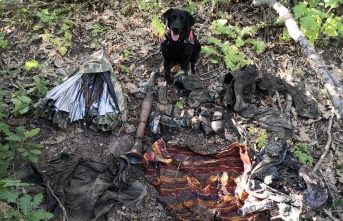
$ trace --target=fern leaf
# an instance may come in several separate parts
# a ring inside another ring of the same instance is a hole
[[[29,131],[25,134],[25,138],[30,138],[34,136],[39,133],[40,129],[41,128],[37,128],[33,129]]]
[[[36,195],[33,200],[32,205],[32,209],[36,209],[42,201],[43,199],[43,195],[44,194],[40,193]]]
[[[21,180],[16,180],[10,179],[6,178],[8,179],[2,179],[0,180],[0,184],[5,187],[9,187],[16,186],[16,187],[23,186],[27,186],[30,184],[21,182]]]
[[[18,141],[18,142],[22,140],[18,135],[11,135],[5,138],[5,139],[9,141]]]
[[[9,209],[11,210],[6,211],[6,215],[10,218],[18,218],[16,219],[8,219],[11,220],[22,220],[23,216],[21,212],[17,210]]]
[[[211,37],[207,39],[209,43],[211,43],[215,44],[215,45],[220,47],[222,44],[221,40],[217,38],[213,37]]]
[[[203,53],[208,54],[206,55],[211,55],[213,54],[218,56],[222,56],[222,55],[218,53],[218,52],[214,47],[208,46],[202,46],[201,51]]]
[[[38,162],[38,157],[34,154],[29,153],[31,152],[26,152],[26,153],[28,157],[31,162],[36,163]],[[23,153],[22,155],[25,157]]]
[[[47,220],[53,218],[53,214],[50,213],[45,211],[46,210],[40,209],[29,213],[25,218],[27,219],[25,220],[32,221]]]
[[[14,190],[10,190],[9,188],[4,187],[0,187],[0,199],[6,200],[8,202],[15,202],[19,194],[20,193]]]
[[[23,214],[24,215],[26,216],[32,209],[31,202],[31,196],[27,194],[26,194],[20,198],[19,201],[19,206],[20,210]]]

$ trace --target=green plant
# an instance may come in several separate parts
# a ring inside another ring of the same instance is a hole
[[[50,12],[46,9],[42,9],[42,10],[36,13],[36,16],[40,18],[41,21],[49,26],[52,26],[54,24],[53,21],[55,17],[53,13],[48,13]]]
[[[334,202],[334,205],[337,206],[343,206],[343,199],[339,200],[338,200]]]
[[[99,23],[95,23],[90,29],[90,33],[92,36],[103,35],[103,33],[104,33],[102,28],[100,24]]]
[[[127,73],[130,73],[130,71],[129,67],[126,66],[122,64],[120,64],[119,67],[124,71]]]
[[[189,0],[188,4],[189,2],[189,5],[184,9],[187,11],[191,14],[193,14],[195,10],[195,6],[196,6],[194,2],[191,0]]]
[[[27,94],[33,94],[37,96],[37,97],[41,97],[45,96],[48,90],[48,87],[47,87],[50,81],[48,80],[44,80],[38,75],[34,76],[31,78],[35,81],[34,82],[30,84],[26,84],[25,87],[29,87],[28,91],[27,89]]]
[[[313,150],[313,148],[303,143],[295,143],[292,148],[291,151],[294,155],[294,156],[298,158],[299,162],[303,163],[307,163],[308,165],[313,166],[313,162],[314,160],[312,156],[310,155]]]
[[[6,48],[8,45],[7,41],[5,39],[5,33],[4,32],[0,32],[0,48]]]
[[[156,15],[153,15],[151,21],[151,25],[153,32],[153,34],[159,37],[160,39],[164,34],[165,26],[162,22],[160,18]]]
[[[184,105],[182,101],[177,101],[176,104],[177,107],[181,109],[185,108],[184,107]]]
[[[5,123],[4,119],[10,117],[10,114],[2,107],[4,98],[8,93],[1,85],[0,88],[0,163],[0,200],[7,204],[7,209],[0,211],[0,220],[13,221],[18,220],[37,221],[35,220],[51,219],[53,215],[38,207],[44,196],[40,193],[33,197],[28,194],[22,194],[20,188],[29,185],[18,180],[11,178],[10,174],[14,173],[12,165],[15,157],[19,153],[24,158],[26,158],[33,162],[37,162],[40,151],[37,149],[42,148],[42,145],[30,141],[31,138],[35,136],[39,131],[39,127],[28,131],[23,126],[12,129],[9,125]],[[19,97],[25,95],[17,95],[20,93],[16,93],[16,100]],[[17,114],[21,114],[19,110]]]
[[[22,157],[26,158],[26,157],[31,161],[35,163],[37,163],[38,159],[38,155],[41,154],[41,151],[37,149],[43,148],[42,147],[42,145],[37,143],[29,142],[28,139],[33,137],[37,134],[38,134],[40,130],[41,129],[37,128],[27,131],[26,132],[24,127],[20,126],[15,129],[16,133],[14,133],[9,130],[7,130],[5,134],[6,134],[5,140],[7,140],[11,146],[13,149],[13,147],[20,153],[21,153]]]
[[[17,79],[18,74],[22,72],[23,71],[19,68],[16,69],[8,71],[0,71],[0,73],[5,74],[9,74],[11,77],[15,79],[16,77]]]
[[[240,48],[248,44],[252,45],[254,50],[258,53],[261,53],[265,50],[266,46],[263,41],[256,40],[251,38],[259,29],[265,26],[265,23],[261,23],[254,26],[249,26],[242,28],[235,26],[230,25],[226,19],[220,19],[213,22],[211,26],[211,29],[214,36],[207,39],[209,44],[202,46],[202,53],[209,55],[211,55],[213,63],[217,63],[223,59],[227,67],[231,70],[235,70],[248,64],[252,61],[246,60],[245,55],[241,52]]]
[[[12,112],[14,116],[19,116],[17,115],[23,114],[29,111],[31,102],[31,99],[28,97],[26,92],[18,92],[13,94],[13,98],[11,100],[14,105],[15,105],[13,110],[10,112]]]
[[[39,64],[36,60],[30,60],[32,61],[27,61],[24,66],[24,69],[28,70],[28,71],[32,69],[32,68],[36,68],[40,65]]]
[[[65,55],[67,53],[68,49],[71,45],[72,35],[70,31],[70,30],[72,27],[72,23],[68,20],[66,19],[60,29],[56,34],[57,36],[52,36],[46,28],[43,35],[41,35],[41,36],[43,40],[45,40],[49,41],[56,46],[57,46],[57,50],[59,51],[61,55]],[[31,41],[36,40],[36,38],[32,38]],[[62,37],[59,37],[58,35],[62,35]]]
[[[17,220],[35,221],[53,218],[53,214],[49,213],[42,209],[39,209],[39,205],[43,199],[43,195],[41,192],[32,198],[29,194],[20,195],[20,192],[14,189],[10,189],[9,187],[20,187],[29,185],[20,181],[21,180],[2,179],[0,182],[0,198],[4,200],[9,203],[13,203],[17,202],[18,209],[12,208],[12,207],[6,211],[0,213],[0,220],[12,221]]]
[[[252,126],[251,125],[248,129],[248,137],[253,137],[255,138],[255,142],[258,148],[262,148],[264,146],[268,143],[268,135],[266,129],[260,128],[256,128]]]
[[[40,20],[41,22],[34,25],[33,30],[39,32],[34,34],[33,34],[29,41],[32,42],[40,39],[45,40],[50,42],[57,47],[58,53],[59,51],[61,55],[65,55],[67,53],[68,49],[71,45],[71,41],[73,36],[70,30],[74,27],[74,23],[67,18],[72,15],[67,8],[59,8],[49,12],[46,8],[40,11],[35,14]],[[53,25],[57,25],[56,29],[60,28],[55,34],[50,31]],[[63,13],[64,14],[68,13],[67,17],[63,17]],[[44,33],[41,33],[42,29]]]
[[[294,14],[295,18],[300,24],[300,28],[309,40],[312,46],[318,38],[324,33],[330,36],[334,37],[338,36],[343,37],[343,24],[340,17],[335,15],[334,13],[330,13],[331,10],[338,7],[339,5],[343,3],[343,0],[331,0],[327,1],[317,0],[310,0],[312,1],[299,2],[294,8]],[[325,11],[328,7],[328,9],[325,13]]]
[[[159,2],[158,4],[158,0],[142,0],[140,1],[141,5],[141,9],[144,10],[149,10],[149,11],[155,7],[158,6]]]

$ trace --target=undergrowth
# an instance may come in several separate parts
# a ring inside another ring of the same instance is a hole
[[[7,204],[8,209],[0,211],[0,220],[4,220],[8,221],[15,220],[22,220],[35,221],[45,219],[49,219],[53,217],[53,215],[40,208],[39,205],[42,201],[43,197],[41,193],[34,196],[33,197],[27,193],[21,192],[21,187],[29,185],[18,180],[16,178],[13,174],[13,163],[20,158],[29,160],[34,163],[38,163],[38,157],[41,152],[42,145],[31,141],[33,137],[39,133],[40,129],[36,128],[28,130],[26,127],[21,126],[13,128],[5,121],[13,115],[10,113],[17,113],[17,101],[11,100],[16,106],[11,112],[7,112],[3,103],[4,97],[9,93],[1,87],[0,90],[0,121],[0,168],[0,199]],[[20,111],[18,111],[18,115],[21,115]]]
[[[311,155],[313,151],[313,148],[303,143],[295,143],[291,149],[291,151],[295,157],[299,160],[299,162],[308,164],[309,166],[313,166],[314,160],[312,156]]]
[[[250,144],[256,146],[258,150],[259,149],[260,149],[268,143],[268,134],[266,129],[253,127],[254,126],[250,126],[248,129],[247,137],[249,140]]]
[[[297,5],[293,8],[295,19],[299,22],[301,31],[306,35],[312,45],[314,45],[316,40],[321,38],[323,39],[327,36],[332,37],[336,37],[343,38],[343,24],[341,18],[334,13],[334,10],[341,4],[343,4],[343,0],[330,0],[326,1],[320,0],[311,0],[309,1],[298,2]]]
[[[29,83],[18,81],[12,81],[12,87],[6,87],[0,86],[0,199],[6,207],[0,211],[0,220],[13,221],[21,220],[34,221],[50,219],[54,216],[40,207],[43,197],[42,193],[34,195],[29,194],[22,190],[24,187],[30,185],[17,179],[13,170],[16,164],[27,162],[37,163],[41,151],[42,145],[33,141],[34,137],[40,132],[40,128],[35,128],[29,129],[23,126],[14,127],[12,124],[7,123],[9,119],[20,117],[25,117],[29,116],[33,107],[32,103],[45,95],[47,91],[49,80],[44,80],[44,76],[41,71],[46,68],[34,60],[26,62],[23,67],[8,71],[1,70],[0,73],[1,80],[13,78],[11,79],[21,78],[30,72],[30,74],[39,73],[31,77],[33,82]]]
[[[247,26],[242,28],[237,26],[233,26],[229,24],[227,19],[220,19],[212,22],[211,29],[213,36],[207,39],[208,44],[202,46],[202,52],[206,55],[211,55],[211,63],[218,63],[224,61],[228,69],[232,71],[251,63],[251,60],[247,59],[242,49],[246,46],[252,48],[257,54],[261,53],[265,50],[266,46],[264,42],[253,38],[250,36],[254,36],[259,29],[265,26],[265,23],[263,22],[253,26]]]

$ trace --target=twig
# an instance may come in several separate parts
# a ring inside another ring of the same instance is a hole
[[[329,150],[332,140],[331,129],[333,121],[334,115],[334,107],[331,111],[331,113],[328,124],[327,133],[328,137],[326,145],[324,151],[319,160],[315,166],[313,170],[315,172],[317,171],[324,158],[325,158]]]
[[[63,205],[58,198],[54,193],[50,186],[46,184],[43,184],[48,187],[48,188],[51,192],[52,194],[55,198],[59,204],[59,205],[63,211],[63,214],[62,221],[68,221],[67,214],[67,213],[64,206]]]
[[[199,35],[199,34],[204,26],[207,24],[210,18],[216,4],[216,1],[212,0],[212,6],[209,14],[205,21],[202,25],[197,32],[198,37]]]
[[[212,70],[205,73],[199,74],[198,77],[200,77],[208,74],[219,70],[222,68],[218,68],[213,70]]]
[[[278,91],[275,91],[276,99],[277,97],[278,106],[282,115],[284,113],[281,103],[280,96]]]

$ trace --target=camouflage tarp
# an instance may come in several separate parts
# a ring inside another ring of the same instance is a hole
[[[123,122],[127,121],[127,103],[126,98],[111,66],[110,61],[105,51],[101,50],[93,54],[77,68],[67,80],[49,91],[44,99],[35,105],[39,116],[47,111],[50,119],[61,127],[66,128],[68,123],[81,120],[89,126],[92,130],[97,130],[118,132]]]

